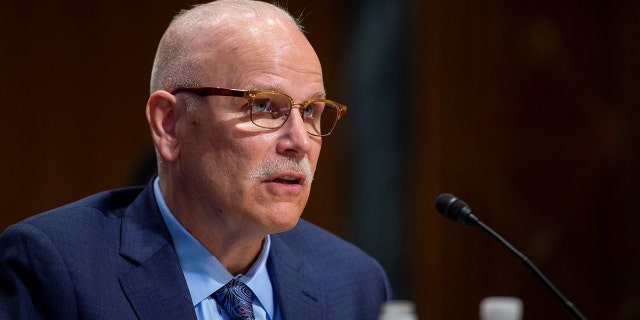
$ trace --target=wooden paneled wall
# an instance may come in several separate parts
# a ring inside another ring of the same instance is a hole
[[[480,218],[518,247],[591,319],[637,319],[640,315],[640,278],[635,272],[640,266],[640,240],[636,234],[640,223],[634,201],[638,196],[638,96],[638,5],[631,1],[611,3],[606,1],[449,1],[431,0],[416,5],[413,60],[417,70],[413,78],[415,109],[411,114],[415,159],[411,167],[415,175],[414,249],[416,283],[413,294],[425,319],[475,319],[481,298],[493,295],[514,295],[524,299],[525,319],[569,319],[570,315],[524,266],[496,242],[479,230],[446,221],[433,212],[433,200],[440,192],[452,192],[468,202]]]

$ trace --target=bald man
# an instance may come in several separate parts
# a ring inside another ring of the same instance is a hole
[[[146,113],[158,160],[158,174],[147,186],[107,191],[30,218],[8,228],[0,237],[0,319],[377,319],[381,304],[391,297],[388,281],[379,263],[354,246],[300,218],[308,198],[321,147],[322,137],[330,134],[347,107],[326,97],[320,62],[297,21],[283,9],[264,2],[244,0],[220,0],[195,7],[176,16],[161,39],[154,62]]]

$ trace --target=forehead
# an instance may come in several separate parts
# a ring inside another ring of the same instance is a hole
[[[218,85],[247,89],[265,89],[277,91],[293,95],[295,91],[302,91],[306,95],[315,95],[319,92],[323,92],[324,88],[321,64],[314,50],[303,34],[296,29],[279,28],[276,24],[270,32],[256,32],[249,25],[243,30],[237,30],[233,36],[227,38],[227,46],[222,46],[208,66],[207,72],[212,78],[210,79]]]
[[[187,43],[183,50],[186,64],[194,67],[194,85],[246,89],[250,87],[263,89],[270,88],[292,95],[294,90],[313,95],[324,90],[320,62],[314,50],[294,20],[283,12],[269,6],[257,9],[241,7],[212,10],[205,8],[194,16],[183,16],[192,22],[179,23],[177,28]]]

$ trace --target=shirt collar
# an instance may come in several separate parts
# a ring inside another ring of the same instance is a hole
[[[153,185],[157,203],[163,218],[171,235],[178,258],[191,295],[194,307],[235,277],[228,272],[215,256],[214,256],[178,222],[166,204],[159,185],[159,178],[156,177]],[[266,267],[266,263],[271,243],[269,234],[264,239],[262,248],[258,258],[245,275],[237,275],[237,279],[245,283],[253,292],[269,316],[274,317],[274,302],[271,282]]]

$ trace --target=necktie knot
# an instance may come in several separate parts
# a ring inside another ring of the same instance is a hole
[[[212,294],[213,298],[217,301],[230,316],[231,320],[251,320],[255,319],[252,307],[252,301],[253,293],[249,287],[242,282],[235,279],[232,280]]]

